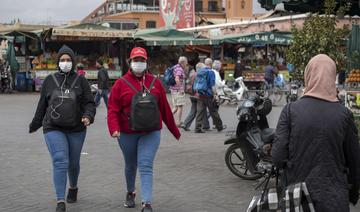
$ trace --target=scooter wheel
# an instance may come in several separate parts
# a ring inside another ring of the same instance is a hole
[[[261,178],[262,176],[261,174],[253,173],[248,169],[246,159],[244,156],[243,151],[241,148],[241,145],[236,143],[236,144],[231,145],[227,150],[225,156],[225,161],[227,166],[232,173],[237,176],[243,179],[250,180],[255,180]]]

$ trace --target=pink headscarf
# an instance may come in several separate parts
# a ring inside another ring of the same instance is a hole
[[[310,96],[332,102],[338,102],[335,80],[336,82],[336,65],[334,61],[328,56],[324,54],[319,54],[312,58],[306,66],[305,71],[304,77],[305,85],[304,96]]]

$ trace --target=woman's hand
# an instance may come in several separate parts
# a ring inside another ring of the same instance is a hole
[[[114,138],[119,138],[120,136],[120,132],[116,131],[112,134],[113,139]]]
[[[84,116],[81,120],[81,121],[85,126],[89,126],[90,125],[90,121],[89,118],[85,117]]]

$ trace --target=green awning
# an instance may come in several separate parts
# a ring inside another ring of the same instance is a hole
[[[354,60],[351,62],[355,63],[351,65],[352,67],[350,68],[360,68],[360,59],[358,58],[360,53],[360,26],[358,25],[354,25],[352,26],[351,35],[348,41],[348,56]]]
[[[197,37],[195,34],[176,30],[177,29],[145,29],[143,30],[138,30],[134,35],[134,39],[140,39],[144,41],[148,46],[167,46],[174,45],[172,46],[183,45],[215,45],[219,43],[219,41],[217,40],[213,40],[202,37]]]
[[[239,34],[224,36],[221,40],[220,38],[220,42],[231,43],[241,43],[245,44],[262,45],[270,44],[281,45],[290,45],[292,41],[292,34],[289,32],[283,32],[277,31],[275,32],[264,32],[248,34]]]
[[[16,59],[14,47],[12,42],[8,42],[8,47],[6,55],[6,59],[9,61],[11,72],[16,72],[20,69],[18,61]]]
[[[6,32],[2,33],[2,35],[12,37],[18,37],[22,36],[30,38],[36,40],[39,38],[36,34],[32,32],[18,31],[9,31],[11,32]]]

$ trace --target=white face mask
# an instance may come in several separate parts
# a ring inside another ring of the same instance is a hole
[[[135,74],[141,74],[145,71],[147,67],[147,63],[145,62],[131,62],[131,68]]]
[[[66,62],[59,62],[59,67],[62,72],[67,73],[71,71],[72,67],[72,62],[68,62],[64,61]]]

